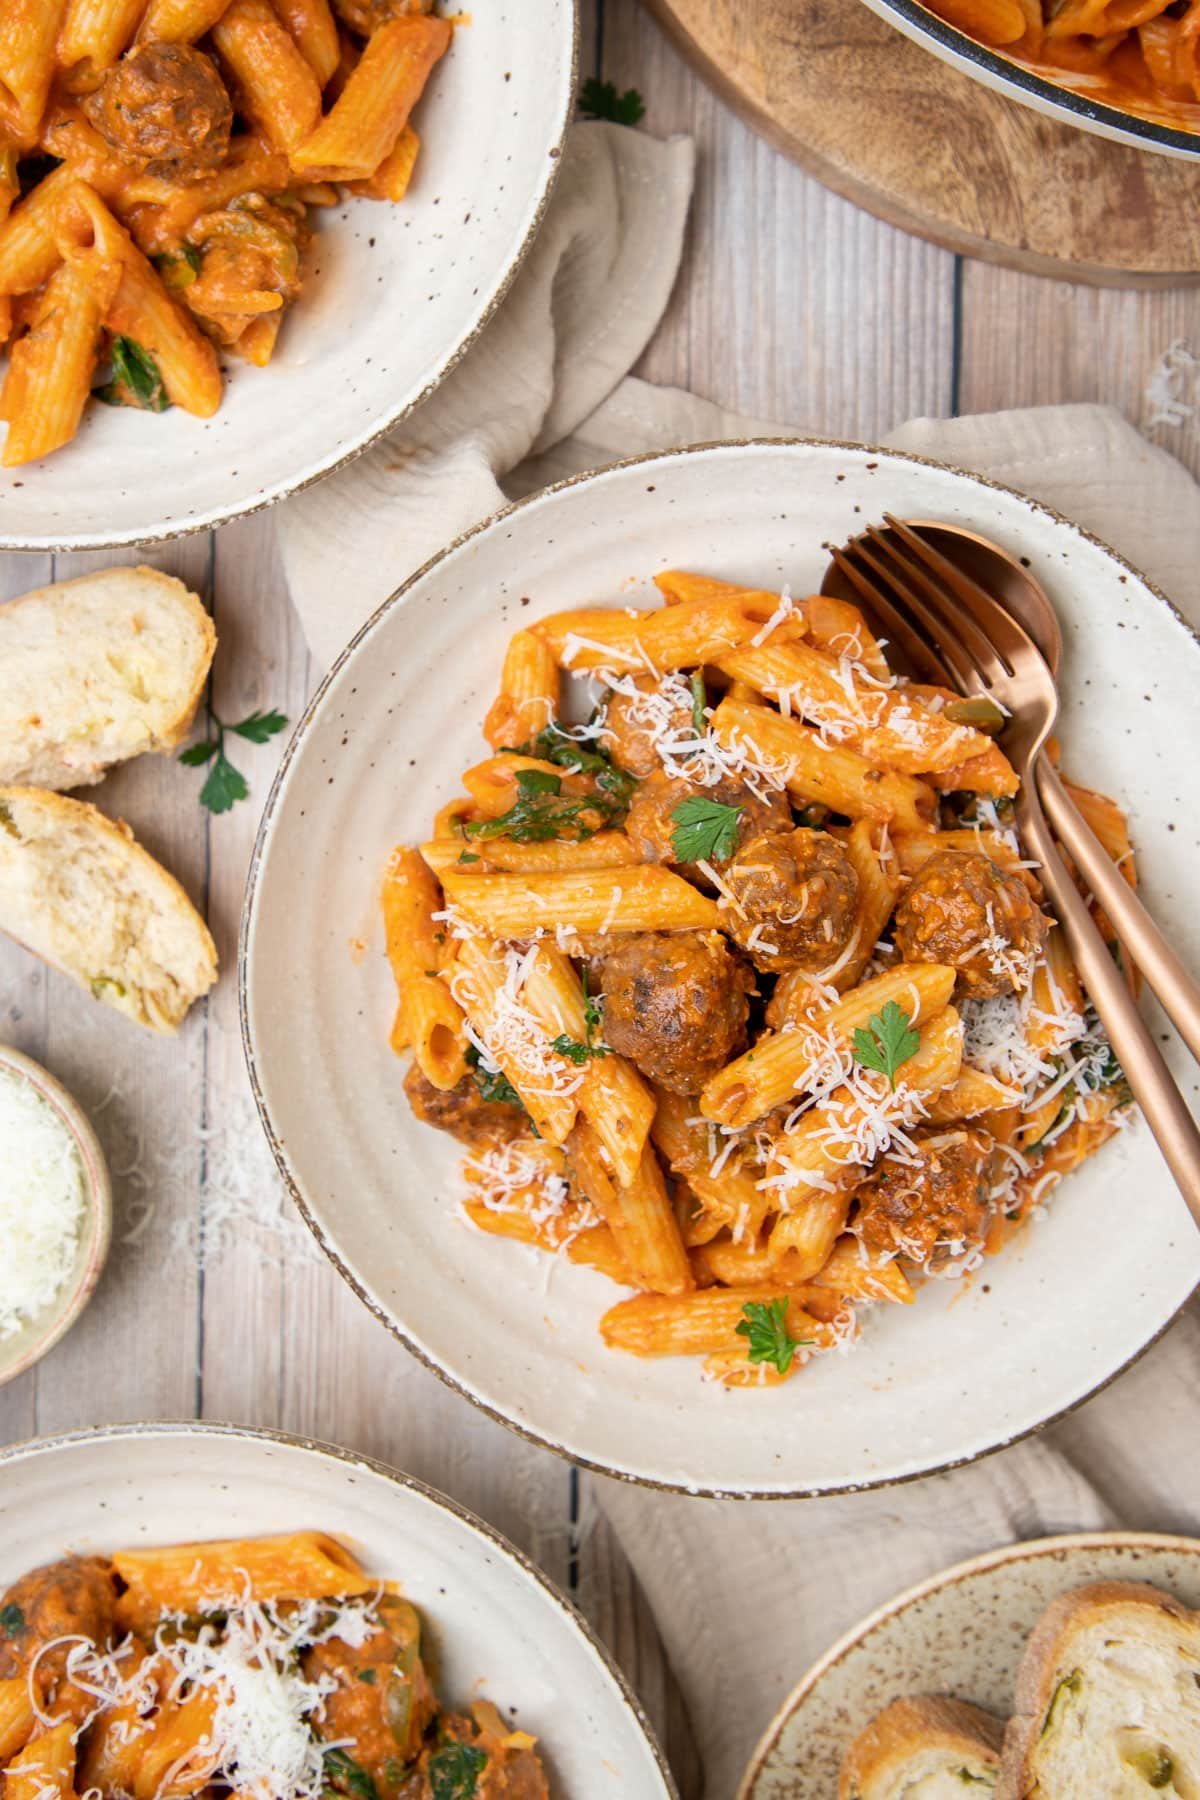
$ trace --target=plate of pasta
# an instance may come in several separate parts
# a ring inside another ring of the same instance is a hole
[[[850,445],[764,442],[710,447],[627,463],[525,502],[462,540],[375,615],[312,702],[269,799],[251,873],[241,955],[243,1023],[252,1080],[279,1165],[311,1226],[362,1299],[463,1392],[534,1438],[614,1474],[714,1494],[796,1494],[895,1480],[968,1459],[1036,1428],[1105,1382],[1162,1330],[1200,1279],[1198,1248],[1068,959],[1012,820],[1013,777],[995,715],[907,679],[852,605],[820,591],[828,550],[882,511],[968,525],[1028,558],[1058,604],[1067,640],[1060,755],[1112,852],[1187,946],[1185,799],[1170,747],[1198,647],[1170,607],[1103,546],[1019,495],[933,464]],[[1079,1241],[1110,1232],[1141,1247],[1099,1267]],[[1154,706],[1133,712],[1124,698],[1134,643]]]
[[[9,1795],[69,1800],[71,1795],[240,1794],[268,1800],[542,1800],[582,1792],[669,1800],[676,1790],[631,1691],[578,1614],[531,1564],[487,1526],[423,1485],[352,1454],[274,1434],[193,1424],[119,1427],[23,1445],[0,1456],[0,1511],[5,1525],[0,1574],[0,1754]]]
[[[552,184],[573,99],[577,27],[574,0],[502,0],[472,12],[435,0],[14,0],[0,14],[0,421],[0,549],[102,548],[214,525],[292,492],[355,455],[433,390],[499,302],[532,240]]]

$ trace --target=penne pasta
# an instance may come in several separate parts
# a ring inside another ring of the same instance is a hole
[[[117,1552],[111,1560],[126,1588],[117,1603],[117,1622],[125,1629],[138,1633],[154,1626],[165,1611],[195,1612],[223,1599],[248,1598],[264,1601],[314,1599],[365,1594],[374,1586],[349,1551],[335,1539],[318,1531],[300,1531],[274,1537],[225,1540]]]
[[[691,668],[716,661],[721,655],[764,634],[771,625],[773,609],[780,606],[776,596],[744,590],[731,595],[698,600],[650,612],[602,610],[570,612],[543,619],[533,628],[550,648],[558,665],[574,674],[596,670],[623,673]],[[774,626],[770,635],[785,638],[797,635],[804,629],[801,616],[789,613]]]
[[[310,179],[361,180],[372,177],[394,148],[436,64],[449,47],[454,30],[447,20],[429,14],[387,20],[373,32],[359,62],[355,65],[331,111],[290,154],[295,172]]]
[[[445,934],[434,918],[443,901],[438,884],[417,851],[399,847],[391,855],[384,875],[382,901],[387,955],[397,989],[398,1011],[393,1040],[412,1046],[418,1066],[431,1085],[444,1092],[455,1087],[466,1073],[466,1041],[463,1011],[439,976],[447,961],[443,951]]]
[[[683,879],[660,867],[549,873],[542,875],[460,873],[456,864],[442,874],[447,899],[469,924],[505,938],[523,938],[559,928],[596,933],[693,930],[717,925],[716,904]]]
[[[72,1721],[50,1724],[16,1755],[4,1771],[5,1800],[69,1800],[73,1793],[75,1762]]]
[[[1,458],[5,467],[19,466],[42,458],[69,441],[78,429],[98,359],[102,327],[121,280],[121,267],[81,253],[62,263],[47,283],[29,328],[11,347],[8,371],[0,398],[0,411],[9,424]]]
[[[273,0],[276,10],[314,74],[320,88],[324,88],[339,66],[341,49],[337,25],[328,0]]]
[[[218,22],[230,0],[149,0],[138,33],[138,41],[146,42],[192,43],[202,37]]]
[[[653,1293],[677,1295],[689,1291],[693,1285],[691,1269],[657,1161],[650,1146],[645,1146],[633,1181],[622,1183],[606,1159],[602,1142],[592,1126],[584,1122],[576,1128],[569,1145],[569,1158],[580,1188],[610,1228],[623,1261],[643,1288]]]
[[[484,723],[484,735],[494,748],[522,746],[533,739],[556,719],[559,711],[560,687],[559,669],[551,646],[540,633],[521,630],[512,637],[505,655],[499,693],[489,710]]]
[[[95,75],[111,66],[133,38],[146,6],[146,0],[68,0],[57,44],[57,60],[62,69],[73,70],[85,64],[90,75]]]
[[[0,131],[23,148],[31,148],[35,143],[56,68],[55,47],[65,10],[66,0],[6,0],[0,11]]]
[[[513,951],[477,935],[460,942],[457,962],[444,974],[452,996],[467,1018],[469,1038],[483,1056],[500,1071],[515,1090],[541,1137],[553,1144],[564,1143],[576,1121],[582,1073],[552,1048],[552,1035],[531,1012],[523,990],[530,962]]]
[[[321,115],[321,84],[292,35],[283,25],[269,0],[230,0],[212,30],[213,43],[236,85],[242,107],[273,151],[288,155],[312,133]]]
[[[853,819],[864,818],[891,822],[904,831],[920,831],[927,826],[935,802],[931,788],[912,776],[878,769],[854,751],[825,744],[817,730],[765,707],[725,699],[712,716],[712,730],[724,747],[749,753],[753,759],[778,772],[793,799],[806,803],[819,803]]]

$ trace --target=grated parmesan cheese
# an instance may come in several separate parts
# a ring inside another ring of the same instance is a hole
[[[0,1241],[5,1249],[0,1265],[0,1338],[13,1335],[52,1304],[67,1283],[76,1257],[85,1215],[86,1196],[85,1173],[78,1147],[59,1115],[25,1076],[0,1068]]]

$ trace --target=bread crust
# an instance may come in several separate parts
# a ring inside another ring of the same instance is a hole
[[[61,961],[36,942],[35,918],[25,923],[0,911],[0,929],[103,1001],[152,1030],[169,1033],[175,1032],[193,1001],[207,992],[217,978],[217,951],[208,927],[179,882],[138,843],[126,822],[109,818],[93,805],[47,789],[5,785],[0,788],[0,873],[3,867],[6,834],[11,833],[19,842],[30,808],[51,833],[61,825],[65,840],[82,832],[126,894],[136,893],[152,904],[155,916],[169,925],[176,955],[160,964],[164,981],[152,989],[129,973],[127,989],[118,997],[110,984],[89,982],[86,974],[64,957]],[[132,968],[135,945],[131,947],[126,956]]]
[[[1005,1732],[996,1800],[1023,1800],[1036,1791],[1037,1778],[1032,1766],[1043,1724],[1069,1657],[1066,1649],[1075,1631],[1131,1606],[1147,1606],[1167,1614],[1171,1619],[1194,1630],[1200,1619],[1166,1592],[1146,1583],[1108,1580],[1087,1584],[1061,1595],[1046,1609],[1031,1635],[1016,1677],[1013,1713]]]
[[[20,764],[0,757],[0,783],[31,780],[57,791],[91,784],[101,779],[107,768],[142,752],[173,752],[187,735],[202,697],[217,644],[215,627],[201,600],[183,582],[149,566],[112,568],[36,589],[0,605],[0,639],[20,632],[23,615],[33,616],[87,596],[89,590],[111,591],[115,584],[130,605],[165,606],[174,613],[180,632],[191,639],[189,667],[174,672],[179,684],[178,693],[151,695],[145,707],[155,718],[150,740],[109,751],[92,737],[72,735],[69,746],[36,741],[31,730],[26,746],[28,759]],[[118,653],[128,646],[128,619],[115,613],[113,624],[121,629],[110,646],[103,642],[103,606],[96,606],[97,657],[111,649]],[[33,776],[26,773],[31,765],[37,769]]]
[[[976,1759],[993,1768],[997,1765],[1004,1728],[1001,1721],[975,1705],[949,1696],[920,1695],[902,1697],[889,1704],[860,1732],[843,1759],[838,1782],[838,1800],[872,1800],[884,1791],[884,1784],[898,1779],[906,1763],[929,1747],[945,1749],[948,1758]]]

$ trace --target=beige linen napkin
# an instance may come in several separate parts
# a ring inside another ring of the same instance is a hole
[[[720,438],[811,431],[740,417],[690,395],[626,377],[665,305],[677,266],[691,177],[691,148],[603,125],[576,127],[546,228],[503,310],[435,398],[387,443],[276,512],[285,566],[316,659],[325,665],[388,592],[454,536],[513,496],[630,453]],[[872,1494],[821,1501],[760,1504],[698,1501],[597,1480],[590,1488],[616,1527],[654,1609],[695,1726],[712,1800],[729,1800],[760,1731],[808,1663],[877,1602],[955,1560],[1012,1539],[1114,1525],[1200,1530],[1200,1456],[1194,1427],[1200,1400],[1200,1316],[1188,1316],[1124,1379],[1053,1433],[951,1475]],[[1108,408],[1073,406],[910,424],[891,435],[891,444],[989,474],[1044,500],[1117,546],[1200,624],[1200,493],[1184,470]]]

